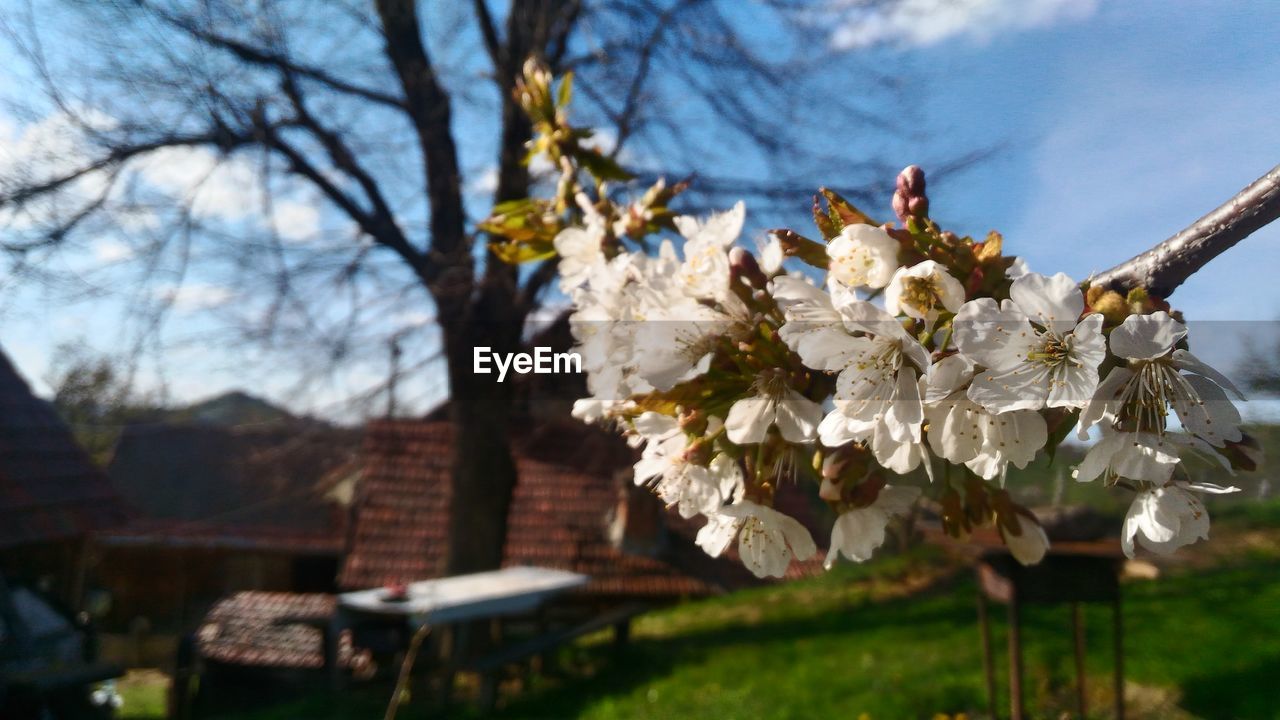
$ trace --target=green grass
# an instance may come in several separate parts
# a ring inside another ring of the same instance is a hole
[[[967,571],[915,595],[895,597],[905,578],[922,576],[941,562],[934,554],[918,553],[909,558],[888,558],[866,567],[846,568],[815,580],[745,592],[654,613],[638,621],[631,646],[616,657],[604,642],[588,642],[566,650],[562,656],[568,677],[536,679],[530,689],[509,694],[497,717],[611,720],[651,718],[667,720],[721,718],[913,718],[963,712],[979,718],[985,705],[972,582]],[[1227,564],[1208,571],[1181,570],[1159,580],[1125,585],[1126,666],[1135,717],[1280,718],[1280,552],[1265,548],[1243,551]],[[1029,701],[1034,717],[1056,717],[1073,707],[1073,668],[1068,607],[1030,607],[1024,621]],[[337,698],[314,698],[256,713],[253,719],[380,717],[386,691],[356,690]],[[1102,717],[1110,702],[1110,618],[1107,609],[1089,607],[1086,617],[1091,702]],[[995,646],[1003,680],[1005,638],[1002,608],[996,605]],[[410,703],[401,718],[428,717],[420,703]],[[450,716],[474,716],[474,710],[456,707]]]
[[[120,711],[120,720],[147,720],[164,717],[166,712],[168,681],[165,675],[155,671],[131,671],[117,682],[117,690],[125,701]]]

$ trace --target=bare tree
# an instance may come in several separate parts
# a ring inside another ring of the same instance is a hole
[[[525,197],[536,179],[522,161],[531,128],[510,92],[523,60],[535,55],[557,71],[575,70],[582,124],[603,127],[602,150],[635,162],[648,174],[685,175],[714,154],[738,157],[743,176],[701,176],[689,197],[709,205],[723,191],[768,204],[805,194],[816,169],[850,197],[866,197],[871,180],[890,176],[898,163],[855,156],[848,138],[886,132],[900,82],[881,68],[858,67],[849,54],[831,49],[822,17],[803,2],[768,0],[749,5],[730,0],[530,0],[419,3],[412,0],[310,2],[299,0],[122,0],[105,4],[28,5],[3,16],[3,26],[42,97],[26,107],[29,118],[55,113],[62,124],[50,150],[0,168],[0,214],[9,224],[0,245],[14,272],[44,282],[67,282],[52,259],[105,232],[121,232],[131,242],[137,305],[164,309],[177,295],[154,288],[179,282],[191,268],[222,273],[245,288],[244,301],[224,307],[237,333],[260,343],[326,348],[317,359],[298,352],[297,363],[338,363],[365,348],[385,349],[386,316],[407,304],[429,307],[439,335],[423,342],[444,359],[455,439],[454,506],[447,571],[456,574],[499,565],[515,471],[507,440],[511,416],[511,386],[471,372],[473,347],[518,351],[525,319],[545,295],[555,269],[548,263],[524,273],[491,257],[467,212],[469,157],[491,156],[494,201]],[[161,161],[204,176],[184,179],[192,189],[211,182],[218,169],[233,166],[232,184],[253,185],[263,222],[209,215],[192,193],[159,193],[147,174]],[[290,242],[286,202],[322,207],[326,227],[307,244]],[[102,292],[78,270],[70,281],[77,292]],[[151,333],[163,317],[156,313],[143,325]]]

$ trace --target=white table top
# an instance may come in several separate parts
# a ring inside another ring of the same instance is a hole
[[[538,567],[512,567],[499,570],[416,582],[407,586],[408,599],[399,601],[385,601],[389,591],[384,588],[345,593],[338,596],[339,609],[352,612],[405,617],[418,625],[427,622],[442,624],[532,611],[552,596],[586,584],[590,578],[583,574]]]

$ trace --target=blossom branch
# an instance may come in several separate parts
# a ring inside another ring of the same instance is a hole
[[[1219,207],[1168,239],[1145,252],[1095,276],[1092,280],[1093,285],[1124,292],[1140,286],[1158,297],[1168,297],[1177,287],[1211,260],[1262,227],[1280,218],[1280,164]]]

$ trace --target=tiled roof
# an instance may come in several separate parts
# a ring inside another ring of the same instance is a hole
[[[322,624],[328,621],[335,609],[335,597],[331,595],[257,592],[252,591],[238,593],[217,603],[211,610],[196,634],[197,649],[205,659],[224,663],[269,668],[322,669],[324,664]],[[338,652],[340,665],[358,668],[369,661],[365,653],[353,653],[349,632],[340,638]]]
[[[267,525],[252,525],[158,519],[135,519],[127,523],[98,534],[96,538],[98,543],[107,547],[153,547],[219,549],[237,549],[286,553],[298,555],[339,555],[343,548],[343,540],[338,528],[324,528],[311,530]]]
[[[325,494],[328,488],[323,481],[331,472],[355,460],[361,441],[357,431],[296,422],[234,427],[181,423],[166,423],[129,426],[122,433],[108,471],[113,484],[124,500],[147,518],[212,522],[222,525],[255,526],[307,531],[341,532],[332,523]]]
[[[593,440],[589,429],[572,433],[547,432],[515,442],[518,479],[510,510],[505,565],[542,565],[585,573],[594,579],[582,592],[597,594],[662,597],[708,594],[713,587],[661,559],[623,553],[605,539],[606,517],[618,502],[618,488],[610,469],[625,466],[630,456],[610,441]],[[362,588],[440,576],[443,572],[447,536],[452,455],[452,427],[446,422],[382,421],[368,426],[365,447],[365,466],[356,508],[351,545],[339,581],[345,587]]]
[[[0,548],[71,538],[123,522],[125,514],[104,474],[96,468],[48,403],[36,398],[5,355],[0,351]]]

